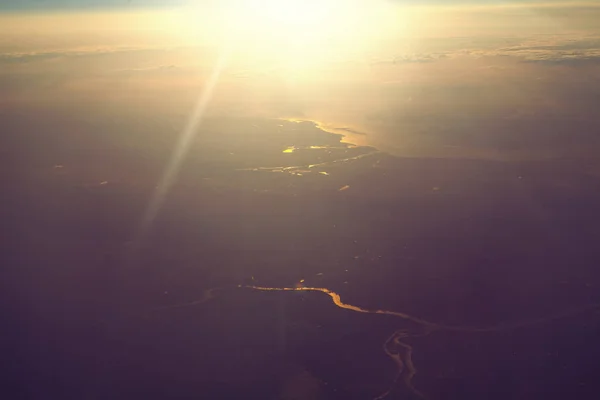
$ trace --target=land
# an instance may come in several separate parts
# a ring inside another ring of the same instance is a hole
[[[174,121],[83,123],[77,120],[31,120],[15,114],[3,115],[2,189],[6,199],[1,216],[7,231],[3,254],[6,339],[5,357],[11,366],[3,389],[13,398],[160,399],[170,398],[277,399],[370,399],[388,390],[398,370],[381,346],[397,328],[418,329],[404,321],[383,315],[361,314],[337,308],[325,294],[313,292],[259,293],[237,285],[325,287],[341,295],[344,302],[365,308],[398,311],[448,326],[492,327],[530,320],[518,328],[476,333],[438,331],[405,340],[414,348],[415,387],[432,399],[509,399],[590,398],[600,390],[595,374],[599,366],[596,342],[600,321],[594,305],[600,304],[599,246],[600,226],[595,220],[600,202],[600,181],[590,160],[499,161],[433,158],[397,158],[370,148],[341,143],[341,136],[318,129],[313,123],[278,120],[211,118],[201,127],[155,220],[140,234],[140,223],[178,140]],[[400,382],[387,398],[418,398]],[[201,299],[209,288],[222,288],[202,304],[177,307]]]

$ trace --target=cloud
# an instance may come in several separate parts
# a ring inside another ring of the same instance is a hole
[[[121,54],[131,55],[136,53],[145,52],[163,52],[171,50],[162,46],[148,46],[146,47],[104,47],[86,48],[64,49],[42,51],[20,52],[10,52],[0,53],[0,63],[27,63],[52,59],[75,58]]]
[[[170,65],[160,65],[143,67],[133,68],[117,69],[113,71],[116,73],[140,73],[149,72],[147,73],[154,72],[175,72],[178,70],[178,66],[172,64]]]
[[[564,29],[561,33],[539,34],[519,29],[512,33],[481,35],[487,28],[479,29],[478,34],[455,34],[412,36],[393,37],[370,52],[357,51],[342,60],[324,57],[306,67],[300,53],[285,51],[286,57],[268,54],[256,55],[247,49],[232,60],[223,74],[211,102],[209,113],[224,116],[296,117],[317,120],[348,133],[348,137],[399,155],[423,155],[500,158],[510,156],[534,157],[580,154],[599,148],[592,132],[598,132],[595,122],[600,100],[597,95],[600,86],[600,33],[592,29]],[[0,104],[26,108],[42,105],[67,114],[75,103],[87,108],[81,114],[106,111],[154,116],[187,112],[201,91],[218,55],[214,49],[149,42],[144,45],[123,47],[115,44],[121,42],[113,38],[111,44],[90,45],[87,39],[69,46],[60,41],[61,48],[11,48],[0,55]]]
[[[499,37],[491,39],[474,38],[465,42],[465,38],[433,39],[421,39],[419,44],[423,49],[436,48],[436,51],[429,52],[425,51],[417,53],[401,53],[387,59],[377,59],[368,63],[372,66],[399,65],[415,63],[433,63],[447,58],[472,57],[478,58],[489,57],[509,57],[519,61],[555,64],[561,64],[594,63],[600,60],[600,36],[581,36],[577,34],[565,34],[563,35],[535,35],[516,37]]]
[[[431,53],[427,54],[400,54],[396,56],[391,59],[385,60],[378,60],[370,62],[370,65],[374,66],[377,65],[393,65],[407,63],[428,63],[437,61],[441,59],[449,56],[449,54],[439,53]]]

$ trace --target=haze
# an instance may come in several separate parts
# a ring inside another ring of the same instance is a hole
[[[396,399],[535,400],[599,398],[600,260],[600,181],[600,1],[220,0],[17,0],[0,2],[0,215],[4,230],[1,259],[3,399],[147,399],[392,400]]]
[[[121,10],[118,2],[106,2],[102,8],[70,9],[67,2],[44,2],[31,10],[13,10],[1,16],[2,108],[46,107],[61,108],[83,120],[105,108],[106,101],[123,112],[159,113],[187,111],[221,52],[228,51],[228,61],[210,105],[211,114],[301,118],[321,121],[324,125],[349,127],[367,134],[353,139],[397,154],[472,157],[543,157],[587,154],[594,138],[584,137],[593,126],[598,83],[599,29],[596,22],[600,14],[598,3],[500,3],[485,5],[442,3],[417,6],[409,2],[297,2],[291,1],[267,1],[259,7],[250,1],[235,3],[202,1],[179,3],[161,2],[161,9],[152,9],[153,3],[131,2]]]

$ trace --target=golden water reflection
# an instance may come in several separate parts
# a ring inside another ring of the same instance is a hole
[[[413,323],[413,328],[405,328],[394,331],[383,343],[383,352],[396,364],[397,374],[387,389],[372,400],[382,400],[392,393],[400,382],[415,395],[421,398],[425,398],[424,394],[413,385],[412,381],[417,371],[412,359],[413,347],[406,343],[406,339],[425,336],[437,332],[448,331],[468,333],[482,333],[516,329],[543,323],[583,313],[583,312],[600,308],[600,304],[591,304],[587,306],[558,313],[550,316],[521,321],[502,323],[492,326],[483,327],[461,326],[452,326],[429,321],[403,312],[377,309],[368,309],[343,302],[339,294],[327,288],[311,287],[304,286],[304,278],[293,287],[270,287],[250,285],[237,285],[237,288],[268,292],[320,292],[328,295],[337,307],[354,312],[365,314],[385,315],[397,318]],[[200,305],[216,297],[217,291],[221,291],[225,287],[221,287],[206,290],[202,299],[187,303],[158,308],[161,310]]]
[[[237,171],[274,172],[298,172],[298,170],[304,170],[304,172],[314,172],[309,169],[329,166],[338,164],[342,164],[372,156],[379,154],[383,154],[379,151],[375,150],[355,156],[336,159],[319,163],[302,165],[282,166],[269,167],[265,166],[242,168],[237,169]],[[323,175],[329,175],[326,171]]]

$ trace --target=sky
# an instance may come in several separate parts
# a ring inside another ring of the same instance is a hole
[[[478,157],[499,159],[586,156],[594,153],[598,126],[596,120],[600,87],[600,1],[587,2],[431,2],[385,1],[285,0],[243,1],[190,1],[43,0],[37,1],[0,1],[0,106],[41,120],[49,115],[75,115],[87,124],[101,124],[106,113],[135,120],[149,114],[154,118],[186,114],[204,87],[220,57],[228,55],[207,112],[220,117],[302,118],[321,121],[324,125],[349,127],[363,133],[349,139],[399,155],[446,157]]]
[[[0,9],[13,10],[19,10],[36,9],[40,10],[63,9],[109,8],[136,7],[146,7],[171,6],[184,3],[184,0],[3,0],[0,4]]]
[[[3,0],[0,4],[1,8],[10,8],[14,9],[19,8],[37,7],[44,8],[60,7],[69,8],[84,8],[89,6],[98,7],[118,7],[139,6],[143,7],[152,6],[168,6],[182,4],[186,2],[206,2],[206,0]],[[496,4],[519,3],[567,3],[570,1],[560,0],[524,0],[518,1],[486,0],[482,1],[464,0],[425,0],[417,3],[442,4]],[[405,0],[388,0],[393,3],[416,3],[415,1]],[[575,1],[570,2],[575,4]]]

